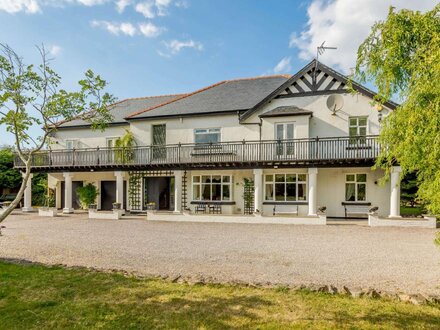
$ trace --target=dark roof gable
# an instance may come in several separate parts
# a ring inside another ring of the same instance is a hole
[[[248,118],[275,98],[282,98],[313,95],[347,92],[348,77],[319,62],[314,59],[297,73],[271,93],[265,97],[262,101],[246,112],[239,119],[244,120]],[[353,89],[362,94],[372,98],[374,97],[375,93],[367,88],[353,81],[351,83]],[[391,109],[395,109],[398,105],[390,100],[384,104]]]

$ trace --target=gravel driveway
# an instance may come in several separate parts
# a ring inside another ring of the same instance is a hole
[[[141,218],[119,220],[88,220],[85,215],[70,215],[52,219],[18,213],[7,219],[4,224],[7,228],[3,230],[4,236],[0,238],[0,258],[16,258],[51,264],[77,265],[105,269],[118,269],[145,275],[203,277],[219,282],[240,281],[256,283],[272,283],[296,285],[325,284],[354,287],[372,287],[380,290],[413,293],[440,294],[440,249],[434,246],[433,241],[436,231],[428,229],[402,228],[374,228],[352,225],[314,226],[196,223],[149,222]]]

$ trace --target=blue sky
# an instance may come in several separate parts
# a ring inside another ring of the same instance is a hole
[[[225,79],[280,73],[294,73],[312,59],[317,45],[324,41],[339,49],[323,55],[322,61],[346,73],[354,64],[356,47],[366,36],[374,20],[385,18],[390,4],[399,7],[407,6],[422,10],[434,7],[435,1],[422,0],[414,4],[401,0],[373,0],[360,2],[349,0],[312,0],[306,1],[284,0],[271,1],[265,0],[102,0],[0,0],[0,42],[10,45],[30,63],[38,59],[35,45],[43,43],[51,51],[54,58],[53,66],[63,78],[63,88],[73,89],[85,70],[90,69],[103,76],[110,84],[109,90],[119,99],[130,97],[188,92]],[[1,144],[13,143],[12,136],[5,137],[4,128],[0,127]]]

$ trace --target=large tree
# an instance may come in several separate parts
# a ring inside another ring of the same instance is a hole
[[[428,210],[435,214],[440,214],[440,24],[440,4],[429,11],[424,13],[416,11],[390,9],[387,19],[374,24],[370,34],[358,50],[356,73],[357,78],[362,81],[371,81],[378,87],[377,102],[382,103],[394,97],[398,98],[401,105],[384,120],[380,136],[383,150],[376,164],[388,170],[397,163],[403,168],[402,176],[411,172],[416,172],[419,186],[418,197],[425,202]]]
[[[107,84],[99,75],[95,75],[91,70],[86,71],[84,79],[78,82],[78,91],[70,92],[61,88],[61,78],[50,66],[51,60],[43,46],[37,48],[42,61],[37,65],[28,65],[9,45],[0,45],[0,123],[14,136],[15,142],[14,148],[17,155],[24,164],[23,180],[16,198],[11,204],[0,216],[0,223],[16,208],[23,196],[32,168],[32,156],[46,145],[51,134],[64,122],[76,119],[81,119],[90,123],[93,129],[104,129],[111,118],[108,107],[114,101],[114,97],[105,91]],[[36,136],[32,133],[32,127],[41,127],[41,133]]]

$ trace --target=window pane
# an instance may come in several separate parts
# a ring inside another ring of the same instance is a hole
[[[306,182],[306,174],[298,174],[298,181]]]
[[[303,184],[298,184],[298,199],[299,201],[303,201],[306,200],[306,185],[305,183]]]
[[[357,182],[366,182],[366,176],[368,175],[364,174],[357,174],[356,176]]]
[[[294,137],[294,125],[292,124],[287,124],[286,127],[286,138],[289,139],[293,139]]]
[[[284,139],[284,126],[282,124],[278,124],[277,126],[276,124],[276,138],[277,140],[281,140]]]
[[[366,127],[360,127],[359,130],[359,135],[364,136],[368,135],[367,134]]]
[[[232,177],[228,176],[223,176],[222,179],[223,177],[223,182],[226,183],[227,183],[231,182],[230,178]]]
[[[221,185],[219,184],[212,184],[212,200],[221,200]]]
[[[216,143],[220,142],[221,138],[220,129],[198,129],[194,131],[195,141],[197,143]]]
[[[352,126],[357,126],[357,118],[350,118],[349,121],[349,125]]]
[[[346,183],[345,188],[346,186],[345,196],[345,200],[348,201],[355,201],[355,183]]]
[[[362,117],[358,119],[358,125],[361,126],[366,126],[367,124],[367,117]]]
[[[366,184],[361,183],[363,184],[358,184],[358,189],[357,200],[360,201],[365,201],[366,199]]]
[[[212,183],[221,183],[221,176],[212,176]]]
[[[349,174],[347,175],[346,176],[346,181],[349,182],[354,182],[355,180],[355,175]]]
[[[273,175],[266,175],[265,177],[265,181],[268,182],[273,182]]]
[[[266,184],[265,187],[265,200],[273,200],[274,198],[273,184]]]
[[[223,200],[230,200],[230,185],[224,185],[222,186],[223,188]]]
[[[199,183],[200,181],[200,176],[193,176],[193,182],[195,183]]]
[[[285,199],[285,186],[283,182],[282,184],[276,183],[275,186],[275,200],[280,201],[284,201]]]
[[[286,177],[286,182],[296,182],[296,174],[287,174]]]
[[[355,127],[350,127],[349,130],[349,135],[350,137],[355,136],[357,136],[357,128]]]
[[[295,201],[296,199],[296,184],[292,183],[290,184],[286,184],[286,200],[289,201]]]
[[[200,185],[193,185],[193,200],[200,200]]]
[[[209,176],[202,176],[202,182],[205,183],[210,183],[211,181],[211,177]]]
[[[283,174],[276,174],[275,177],[275,182],[285,182],[285,175]]]
[[[210,192],[211,186],[212,185],[206,184],[202,184],[202,200],[210,200],[211,198]]]

